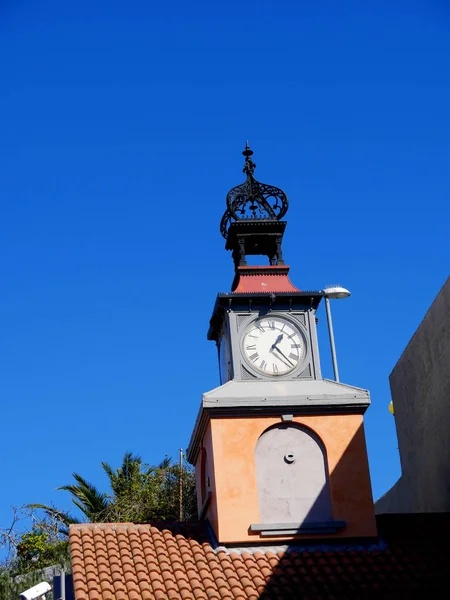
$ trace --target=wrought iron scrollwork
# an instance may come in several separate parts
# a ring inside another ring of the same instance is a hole
[[[253,152],[249,147],[247,142],[245,149],[242,154],[246,157],[243,172],[248,176],[245,182],[233,188],[228,192],[226,200],[227,204],[227,209],[222,218],[220,226],[221,233],[224,238],[228,238],[228,231],[232,222],[244,220],[281,220],[288,210],[288,200],[286,194],[280,189],[274,186],[258,182],[253,176],[256,165],[251,158]]]

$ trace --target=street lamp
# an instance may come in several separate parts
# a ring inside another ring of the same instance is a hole
[[[350,297],[350,292],[346,289],[340,286],[330,286],[321,291],[324,295],[325,299],[327,318],[331,350],[334,375],[335,381],[339,382],[339,375],[337,362],[335,345],[331,313],[329,299],[340,299]]]

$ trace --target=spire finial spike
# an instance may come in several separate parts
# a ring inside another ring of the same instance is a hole
[[[250,149],[249,144],[247,139],[244,151],[242,153],[246,158],[251,156],[253,155],[253,151]]]
[[[256,164],[252,161],[251,156],[253,155],[253,151],[249,148],[248,141],[246,141],[246,145],[244,150],[242,153],[245,157],[245,162],[244,166],[243,171],[248,177],[253,176],[254,171],[256,167]]]

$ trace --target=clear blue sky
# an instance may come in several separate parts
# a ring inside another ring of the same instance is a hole
[[[10,505],[49,501],[68,509],[68,495],[53,488],[69,482],[75,470],[102,487],[101,459],[117,465],[126,449],[141,454],[150,464],[187,446],[202,393],[218,385],[216,350],[205,336],[216,294],[230,289],[234,269],[218,229],[228,189],[243,180],[241,151],[247,138],[255,151],[258,179],[284,188],[291,201],[284,250],[294,284],[303,289],[318,289],[338,281],[353,291],[350,299],[332,304],[342,381],[370,389],[373,403],[365,418],[374,494],[378,498],[400,475],[394,421],[389,412],[389,373],[446,278],[449,264],[450,64],[450,9],[444,0],[335,1],[183,2],[18,0],[3,0],[0,5],[1,223],[0,363],[1,441],[0,480],[0,527],[9,524]],[[332,377],[324,312],[321,306],[319,331],[324,375]]]

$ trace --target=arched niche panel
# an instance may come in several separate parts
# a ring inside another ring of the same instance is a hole
[[[261,523],[299,523],[332,521],[332,510],[325,451],[322,442],[309,430],[293,424],[281,424],[269,429],[260,436],[255,449],[255,458],[260,515]]]

